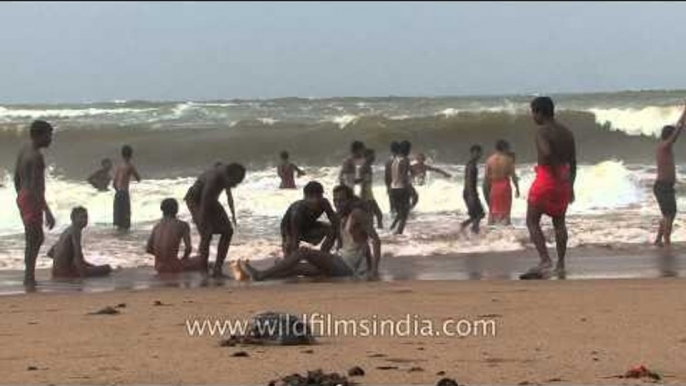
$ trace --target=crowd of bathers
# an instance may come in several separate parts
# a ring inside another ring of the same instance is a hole
[[[303,198],[291,204],[285,212],[280,225],[282,257],[266,270],[259,270],[248,261],[239,259],[231,263],[232,276],[238,280],[262,280],[302,276],[349,277],[371,279],[378,278],[382,244],[375,228],[383,228],[383,214],[373,192],[373,168],[377,153],[360,141],[354,141],[340,171],[337,185],[333,189],[333,205],[325,196],[325,188],[318,181],[310,181],[303,187]],[[154,268],[160,274],[174,274],[186,271],[198,271],[217,277],[224,277],[223,267],[233,236],[236,217],[232,190],[246,178],[246,169],[242,164],[218,162],[199,176],[183,198],[200,236],[197,254],[193,255],[190,224],[177,218],[180,203],[174,198],[166,198],[160,203],[161,219],[153,228],[145,250],[154,257]],[[540,225],[542,215],[552,216],[558,255],[555,272],[562,274],[565,268],[567,232],[565,217],[568,205],[575,200],[574,187],[577,165],[575,140],[572,132],[556,120],[554,103],[550,97],[537,97],[531,103],[532,119],[539,127],[534,140],[537,151],[536,177],[529,190],[526,222],[532,241],[540,255],[540,263],[520,277],[525,278],[545,278],[552,266]],[[30,126],[31,142],[19,152],[14,177],[18,205],[26,232],[25,285],[35,285],[35,265],[43,239],[43,221],[50,230],[56,223],[45,197],[45,165],[41,149],[50,147],[54,130],[48,122],[36,119]],[[403,234],[411,211],[420,199],[414,186],[424,184],[428,170],[451,178],[449,173],[427,164],[425,155],[419,154],[411,161],[412,144],[408,141],[393,141],[390,145],[390,158],[385,162],[383,179],[393,220],[390,228],[395,235]],[[517,199],[520,194],[514,154],[506,140],[499,140],[485,166],[483,193],[489,208],[489,224],[509,224],[514,184]],[[82,207],[75,207],[71,214],[71,223],[47,253],[53,260],[52,276],[70,278],[109,275],[111,266],[90,264],[84,257],[81,240],[83,230],[88,224],[88,211]],[[664,127],[657,150],[658,172],[654,190],[663,215],[655,244],[670,244],[671,229],[676,211],[674,184],[676,178],[672,146],[682,131],[686,114],[686,108],[677,125]],[[124,232],[131,227],[131,211],[130,182],[141,178],[133,162],[133,148],[127,144],[121,148],[121,160],[110,175],[114,164],[108,159],[102,160],[102,167],[87,179],[97,190],[107,191],[111,182],[115,191],[113,207],[113,225]],[[469,160],[465,166],[463,196],[469,217],[461,224],[461,232],[469,226],[475,235],[485,214],[478,192],[478,165],[483,153],[482,146],[471,145]],[[306,175],[303,170],[290,161],[290,154],[283,150],[277,172],[281,180],[280,189],[296,189],[295,178]],[[214,263],[209,263],[210,247],[215,235],[219,237]],[[222,193],[226,193],[231,219],[219,200]],[[319,221],[325,214],[329,222]],[[178,256],[183,243],[183,255]]]

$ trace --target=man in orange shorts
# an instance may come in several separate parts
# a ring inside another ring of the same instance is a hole
[[[540,223],[543,214],[552,217],[554,227],[558,259],[556,269],[557,274],[564,274],[565,260],[568,236],[565,217],[568,205],[574,201],[574,183],[576,175],[576,148],[574,136],[570,130],[556,121],[554,115],[554,103],[550,97],[537,97],[531,103],[531,109],[534,121],[539,127],[536,137],[536,144],[538,159],[536,169],[536,177],[530,189],[528,198],[527,223],[531,239],[535,246],[540,257],[540,264],[519,277],[523,279],[541,279],[547,276],[552,266],[552,262],[549,255],[541,228]]]

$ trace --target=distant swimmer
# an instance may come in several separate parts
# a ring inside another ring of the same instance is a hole
[[[281,223],[282,248],[284,258],[295,252],[303,241],[314,246],[321,245],[321,250],[328,253],[333,247],[337,237],[336,231],[338,223],[338,219],[328,199],[324,198],[324,188],[318,181],[310,181],[303,189],[304,198],[290,205],[283,217]],[[324,213],[328,218],[330,225],[318,220]]]
[[[25,146],[20,152],[17,158],[14,175],[14,184],[17,195],[17,204],[25,230],[25,264],[24,285],[30,288],[35,287],[35,265],[40,248],[44,241],[43,225],[44,217],[46,226],[51,230],[55,225],[55,219],[47,203],[45,196],[45,161],[40,149],[49,147],[52,142],[53,128],[48,122],[37,120],[31,124],[30,131],[31,143]]]
[[[409,215],[412,205],[413,189],[410,177],[410,166],[409,155],[411,151],[411,144],[408,140],[400,143],[398,156],[395,157],[391,165],[390,175],[391,179],[390,183],[391,195],[396,212],[396,216],[390,228],[395,230],[394,234],[399,235],[403,234]]]
[[[516,189],[516,197],[519,198],[520,194],[518,179],[515,172],[515,160],[512,153],[509,150],[509,144],[503,140],[498,140],[495,146],[496,152],[487,159],[484,180],[484,195],[487,199],[489,207],[489,224],[501,223],[507,225],[511,223],[512,192],[511,185],[511,181]]]
[[[378,278],[378,270],[381,253],[381,243],[367,212],[362,208],[363,204],[357,204],[360,200],[354,196],[352,189],[341,184],[334,189],[334,202],[340,221],[339,230],[341,241],[341,247],[336,254],[307,248],[300,248],[294,251],[275,265],[265,270],[257,270],[245,261],[239,261],[238,265],[243,273],[236,276],[251,278],[256,281],[287,278],[297,276],[312,276],[345,277],[366,280],[374,280]]]
[[[113,185],[115,190],[115,195],[113,209],[113,224],[120,230],[129,230],[131,225],[131,208],[130,193],[129,189],[131,178],[134,178],[138,183],[142,180],[136,168],[132,162],[133,152],[132,146],[124,145],[121,150],[122,160],[120,164],[115,169]]]
[[[659,228],[655,241],[655,245],[660,246],[671,246],[671,235],[673,223],[677,212],[675,193],[676,176],[673,146],[681,134],[686,120],[686,105],[682,114],[675,126],[666,126],[662,129],[661,138],[656,150],[657,172],[657,177],[653,189],[663,217],[660,221]]]
[[[468,210],[469,218],[461,223],[461,232],[471,225],[471,230],[474,234],[478,234],[480,230],[479,226],[481,221],[485,216],[484,210],[478,192],[478,163],[482,156],[483,151],[481,146],[476,144],[471,146],[470,151],[470,158],[468,162],[465,166],[464,179],[463,198]]]
[[[536,176],[528,194],[527,224],[531,239],[535,246],[540,257],[540,264],[519,277],[523,279],[538,279],[547,277],[552,265],[540,223],[543,214],[550,216],[554,225],[558,259],[556,270],[559,275],[564,274],[568,235],[565,218],[568,205],[574,202],[574,184],[577,170],[576,147],[573,133],[566,127],[556,121],[554,114],[554,103],[550,97],[537,97],[531,103],[531,110],[534,122],[539,126],[536,136],[536,144],[538,160],[535,170]]]
[[[343,163],[339,176],[339,183],[350,187],[354,192],[356,185],[356,181],[361,178],[361,169],[365,162],[364,152],[365,146],[363,142],[359,141],[354,141],[351,145],[351,155]]]
[[[362,185],[360,197],[368,206],[370,211],[377,218],[377,224],[379,229],[383,229],[383,214],[374,196],[373,189],[373,165],[376,159],[375,151],[372,149],[365,149],[365,155],[366,163],[363,165],[361,173],[361,180],[360,182]]]
[[[207,271],[209,267],[209,258],[210,246],[213,235],[220,235],[215,264],[213,270],[213,277],[223,277],[223,264],[228,252],[234,231],[232,224],[236,224],[236,218],[232,190],[245,179],[246,170],[242,165],[234,163],[227,165],[217,163],[214,167],[202,174],[189,189],[184,199],[200,234],[201,239],[199,247],[200,263],[203,271]],[[227,200],[232,216],[231,222],[218,198],[222,192],[226,192]]]
[[[155,269],[159,274],[172,273],[178,273],[184,271],[202,270],[204,266],[202,259],[190,257],[192,250],[190,227],[187,222],[177,219],[177,215],[179,207],[177,201],[172,198],[167,198],[162,201],[160,208],[163,214],[162,218],[154,227],[147,243],[146,252],[154,256],[154,265]],[[184,244],[184,251],[183,256],[180,260],[178,254],[182,240]]]
[[[112,161],[108,158],[106,158],[101,161],[101,168],[95,172],[89,177],[87,181],[95,188],[99,191],[103,192],[108,190],[112,177],[110,173],[113,166]]]
[[[412,163],[410,171],[413,181],[413,185],[421,186],[425,184],[427,173],[429,171],[435,172],[447,178],[452,178],[451,174],[450,174],[439,168],[426,164],[426,156],[421,153],[415,157],[415,161]]]
[[[296,189],[295,178],[296,172],[298,177],[305,176],[305,172],[296,165],[289,160],[289,153],[286,151],[282,151],[280,154],[281,162],[277,168],[277,174],[281,180],[280,189]]]
[[[56,243],[48,252],[48,256],[53,259],[52,277],[57,278],[83,278],[107,276],[111,273],[112,269],[110,265],[94,265],[85,260],[83,253],[82,240],[82,231],[88,224],[88,213],[86,209],[82,207],[77,207],[72,209],[71,216],[71,226],[65,229]]]

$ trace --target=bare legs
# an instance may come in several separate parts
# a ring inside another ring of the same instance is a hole
[[[674,215],[670,216],[665,216],[660,220],[658,232],[654,244],[661,247],[664,246],[671,247],[671,235],[673,224],[675,217]]]
[[[221,234],[217,248],[217,253],[212,275],[219,278],[224,276],[222,269],[225,259],[226,259],[233,234],[233,228],[228,228]],[[199,248],[201,263],[204,271],[207,271],[209,264],[209,250],[213,235],[209,233],[202,232]]]
[[[24,285],[28,288],[32,288],[36,286],[35,273],[35,268],[36,262],[40,248],[44,241],[44,236],[41,223],[34,225],[25,225],[25,266]]]
[[[535,246],[540,258],[540,264],[534,269],[539,271],[546,270],[552,267],[552,262],[547,249],[544,236],[540,224],[543,212],[529,204],[527,211],[527,225],[530,235],[531,241]],[[565,268],[565,261],[568,237],[565,214],[553,218],[553,223],[555,230],[556,245],[558,260],[556,270],[561,274]]]
[[[332,256],[327,253],[306,248],[301,248],[285,258],[272,267],[262,271],[255,269],[247,262],[239,262],[242,268],[253,280],[258,281],[291,277],[301,275],[308,276],[312,276],[330,273],[335,269],[332,263]]]

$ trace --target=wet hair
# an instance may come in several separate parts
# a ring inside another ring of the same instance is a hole
[[[477,152],[475,151],[481,152],[483,151],[481,146],[477,144],[475,144],[470,147],[470,153],[472,153]]]
[[[359,141],[353,141],[351,145],[351,152],[354,153],[358,153],[364,150],[365,148],[365,146],[363,142]]]
[[[324,195],[324,189],[322,185],[318,182],[316,181],[310,181],[305,185],[303,189],[303,193],[305,197],[311,197],[315,196],[319,197]]]
[[[101,166],[106,167],[104,166],[108,166],[106,165],[112,166],[112,161],[108,158],[103,158],[101,162]]]
[[[289,158],[289,152],[287,151],[282,151],[280,154],[280,158],[283,160],[285,160]]]
[[[236,163],[230,163],[226,168],[226,172],[227,176],[231,177],[235,177],[238,183],[242,182],[244,179],[246,174],[246,170],[244,166],[240,164]]]
[[[554,103],[551,98],[546,96],[541,96],[543,97],[538,97],[532,100],[530,106],[532,111],[545,117],[551,118],[554,117]]]
[[[365,148],[364,154],[365,158],[370,158],[375,157],[376,154],[374,149],[367,148],[366,150]]]
[[[165,217],[173,217],[177,215],[179,207],[178,204],[177,200],[173,198],[165,198],[161,203],[160,208],[162,212]]]
[[[130,159],[133,155],[133,148],[129,145],[124,145],[121,150],[121,154],[124,159]]]
[[[501,152],[506,152],[509,148],[509,143],[506,141],[502,139],[501,139],[497,141],[495,145],[496,150],[500,151]]]
[[[30,129],[30,135],[32,138],[49,133],[53,131],[53,127],[47,122],[42,120],[36,120],[31,123]]]
[[[409,156],[409,155],[411,151],[411,144],[409,141],[405,140],[406,141],[402,141],[399,146],[399,153],[404,156]]]
[[[400,151],[400,143],[396,141],[392,141],[390,145],[390,150],[392,154],[398,154]]]
[[[71,221],[73,222],[78,215],[85,214],[87,215],[88,213],[86,208],[82,206],[77,206],[72,209],[70,216]]]
[[[415,157],[418,159],[420,159],[425,160],[426,158],[425,154],[424,153],[420,153]]]
[[[663,140],[667,140],[673,133],[676,129],[676,127],[671,125],[667,125],[663,127],[661,134],[661,139]]]
[[[343,192],[345,193],[346,197],[350,199],[354,197],[354,191],[349,186],[345,185],[337,185],[333,190],[334,195]]]

